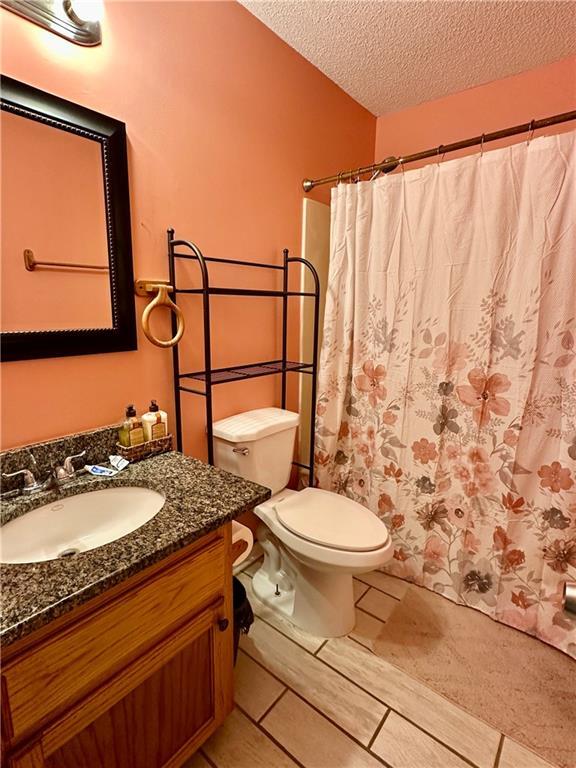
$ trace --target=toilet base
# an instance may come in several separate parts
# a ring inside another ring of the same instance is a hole
[[[316,570],[290,558],[288,563],[284,562],[283,576],[278,583],[273,573],[270,579],[270,563],[266,555],[262,566],[253,577],[253,591],[263,604],[287,617],[290,621],[304,631],[314,636],[327,638],[344,636],[351,632],[355,624],[355,615],[353,591],[353,580],[351,574]],[[288,557],[287,552],[282,552],[283,560]]]
[[[353,629],[356,622],[353,587],[353,575],[369,572],[380,567],[392,557],[393,547],[391,539],[387,537],[385,544],[374,550],[362,551],[337,549],[318,544],[296,535],[278,521],[275,504],[280,502],[287,496],[297,494],[295,490],[284,489],[269,501],[257,506],[254,512],[262,521],[257,530],[257,538],[264,552],[264,562],[253,578],[253,588],[256,595],[265,606],[280,613],[301,629],[317,637],[332,638],[348,635]]]
[[[293,621],[292,617],[294,604],[294,588],[281,588],[278,584],[278,593],[277,595],[276,585],[271,582],[266,572],[261,567],[254,575],[252,581],[252,589],[258,600],[268,608],[283,615],[291,621]]]
[[[299,572],[295,593],[293,619],[294,623],[311,634],[323,637],[338,637],[346,635],[353,630],[355,623],[355,614],[353,592],[353,579],[351,574],[334,572],[317,571],[299,562]]]

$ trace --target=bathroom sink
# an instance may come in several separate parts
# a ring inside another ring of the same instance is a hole
[[[134,531],[152,519],[164,505],[165,497],[156,491],[139,487],[119,487],[99,490],[63,498],[30,511],[0,527],[0,563],[32,563],[67,557],[96,548],[116,540]]]

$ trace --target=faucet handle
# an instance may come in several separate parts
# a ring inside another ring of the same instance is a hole
[[[30,488],[35,487],[37,483],[33,474],[29,469],[23,469],[18,471],[10,473],[2,473],[3,478],[12,478],[20,475],[24,475],[24,480],[23,487],[27,489]]]
[[[84,450],[77,454],[66,457],[63,463],[63,468],[67,475],[73,475],[75,471],[74,465],[72,460],[84,457],[86,453],[86,450]]]
[[[2,473],[4,478],[10,478],[23,475],[24,479],[23,485],[20,491],[24,494],[31,494],[45,490],[51,486],[51,476],[43,483],[37,481],[33,473],[28,468],[11,473]]]

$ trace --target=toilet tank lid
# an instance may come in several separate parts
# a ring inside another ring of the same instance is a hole
[[[214,422],[213,427],[213,436],[231,442],[242,442],[253,441],[266,436],[298,426],[299,422],[299,414],[279,408],[269,407],[245,412]]]

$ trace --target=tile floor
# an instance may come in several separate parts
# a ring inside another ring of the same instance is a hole
[[[188,763],[185,768],[382,768],[548,768],[552,765],[372,653],[371,647],[388,616],[409,586],[400,580],[375,571],[354,581],[358,624],[348,637],[330,640],[307,635],[261,604],[251,591],[251,578],[260,563],[256,560],[238,576],[246,588],[257,619],[248,636],[242,636],[235,674],[235,708],[224,724]]]

